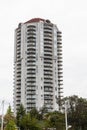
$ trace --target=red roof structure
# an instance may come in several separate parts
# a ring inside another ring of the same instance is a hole
[[[38,18],[34,18],[24,23],[30,23],[34,22],[45,21],[44,19]]]

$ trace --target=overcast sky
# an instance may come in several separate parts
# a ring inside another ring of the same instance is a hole
[[[52,22],[57,25],[60,31],[62,31],[63,54],[63,73],[64,79],[63,77],[64,83],[63,96],[70,96],[75,94],[81,97],[87,98],[87,0],[0,0],[0,106],[3,99],[5,100],[5,104],[8,104],[13,102],[13,70],[14,64],[13,60],[14,56],[14,31],[17,27],[19,22],[25,22],[33,18],[39,17],[41,18],[48,19]]]

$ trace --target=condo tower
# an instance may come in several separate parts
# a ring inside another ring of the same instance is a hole
[[[44,106],[46,107],[48,111],[60,110],[61,106],[62,90],[63,81],[62,72],[62,50],[61,33],[55,24],[54,24],[50,22],[52,21],[39,18],[34,18],[24,23],[19,23],[18,27],[15,29],[15,33],[14,52],[14,113],[16,114],[17,111],[20,106],[22,103],[25,109],[28,113],[32,108],[36,108],[38,110]]]

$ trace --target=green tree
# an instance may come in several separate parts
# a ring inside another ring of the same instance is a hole
[[[15,122],[12,120],[10,120],[5,127],[5,129],[3,130],[17,130],[17,128]]]
[[[16,121],[15,118],[15,117],[11,109],[11,108],[10,104],[9,106],[6,113],[4,117],[5,129],[6,130],[16,130],[16,122],[14,121]]]
[[[57,130],[61,130],[65,129],[65,117],[63,113],[56,111],[48,113],[45,117],[46,117],[46,127],[56,128]]]
[[[39,111],[39,118],[41,121],[44,117],[46,113],[48,113],[47,107],[44,105]]]
[[[22,121],[26,114],[25,110],[23,105],[21,104],[18,110],[16,116],[17,114],[16,119],[17,127],[18,127],[22,130],[24,130],[24,126],[25,127],[22,123]]]
[[[87,128],[87,100],[83,98],[80,97],[79,99],[79,97],[74,95],[74,96],[67,97],[65,100],[68,100],[69,104],[68,109],[68,115],[67,113],[68,117],[68,124],[72,126],[72,129],[77,130],[86,130]]]
[[[39,118],[39,113],[37,109],[35,108],[33,108],[30,112],[31,119],[32,118],[40,119]]]

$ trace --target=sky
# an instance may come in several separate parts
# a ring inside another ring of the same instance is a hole
[[[14,31],[17,27],[20,22],[25,22],[33,18],[37,18],[37,17],[41,18],[48,19],[53,23],[56,24],[60,31],[62,31],[62,35],[63,55],[63,84],[64,82],[63,89],[63,94],[64,98],[66,96],[77,95],[84,98],[87,98],[87,46],[87,0],[0,0],[0,112],[1,110],[1,103],[3,99],[5,103],[5,109],[6,111],[6,107],[10,104],[13,105],[13,84],[14,72],[13,74],[14,68]]]

